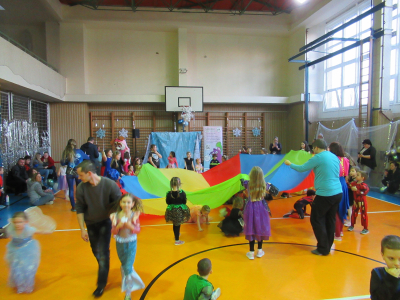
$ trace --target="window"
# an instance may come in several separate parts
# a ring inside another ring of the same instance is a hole
[[[369,66],[369,42],[363,44],[362,48],[363,58],[361,66],[360,63],[360,47],[357,47],[335,56],[325,61],[324,106],[324,110],[337,110],[342,109],[355,108],[358,103],[357,99],[360,91],[360,71],[363,67],[363,75],[361,79],[363,83],[361,99],[366,102],[368,101],[369,78],[368,74]],[[331,37],[338,39],[326,43],[326,53],[332,53],[351,45],[358,39],[363,39],[370,36],[372,24],[372,14],[338,32]],[[349,21],[361,14],[370,9],[370,1],[364,1],[326,25],[326,32],[329,32]],[[349,41],[339,39],[355,39]]]
[[[399,38],[399,10],[397,6],[399,5],[398,0],[391,0],[394,8],[392,12],[392,25],[393,35],[391,39],[391,53],[390,76],[390,91],[389,98],[391,103],[400,102],[398,95],[398,84],[396,84],[398,81],[398,69],[399,49],[400,45]]]

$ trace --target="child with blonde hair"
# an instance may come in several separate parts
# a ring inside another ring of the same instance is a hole
[[[204,223],[208,225],[211,223],[209,223],[209,219],[210,207],[207,205],[202,206],[200,205],[196,205],[190,208],[190,218],[188,222],[191,223],[196,223],[199,231],[203,231],[201,224]]]
[[[196,159],[195,171],[200,174],[201,173],[203,172],[204,168],[201,163],[201,159],[199,158]]]
[[[270,222],[270,218],[267,207],[267,204],[264,199],[266,192],[266,185],[263,172],[261,168],[255,165],[252,169],[249,175],[248,192],[248,199],[243,212],[245,238],[249,241],[250,250],[246,255],[250,260],[254,260],[254,252],[255,240],[258,240],[258,248],[257,257],[261,258],[264,254],[262,247],[263,240],[268,240],[271,235]]]
[[[70,201],[69,196],[69,189],[66,177],[66,174],[67,166],[60,166],[60,167],[57,173],[58,183],[58,190],[63,191],[64,191],[65,200]]]
[[[133,267],[135,259],[137,246],[137,235],[140,231],[140,225],[139,218],[140,214],[144,212],[142,202],[140,199],[130,194],[124,194],[119,200],[116,208],[116,212],[111,214],[110,217],[112,224],[111,234],[113,234],[116,241],[117,254],[121,262],[122,284],[122,291],[125,292],[125,300],[130,300],[132,292],[139,289],[143,289],[145,286],[142,280],[136,272]]]
[[[166,204],[168,205],[165,214],[165,218],[166,222],[173,222],[173,229],[175,240],[175,245],[180,245],[184,244],[184,241],[180,240],[180,225],[188,221],[190,217],[190,211],[186,204],[187,200],[186,195],[184,191],[180,189],[181,185],[181,180],[177,177],[173,177],[170,182],[170,186],[171,190],[166,194]]]

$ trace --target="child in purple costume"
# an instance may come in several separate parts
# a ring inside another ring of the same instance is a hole
[[[252,168],[249,176],[250,178],[247,191],[248,193],[248,200],[245,207],[243,215],[244,221],[244,230],[245,238],[249,241],[250,251],[246,255],[250,260],[254,260],[254,252],[255,240],[258,240],[258,251],[256,256],[260,258],[264,255],[264,251],[262,249],[262,244],[263,240],[268,240],[271,235],[270,222],[270,218],[264,197],[266,193],[266,185],[263,172],[260,167],[257,166]]]

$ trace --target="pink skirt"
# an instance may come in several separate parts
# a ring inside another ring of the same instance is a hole
[[[58,190],[67,190],[69,189],[68,186],[67,180],[65,175],[60,175],[58,179]]]

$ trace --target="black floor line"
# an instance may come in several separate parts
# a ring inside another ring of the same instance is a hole
[[[219,249],[229,247],[244,245],[248,245],[248,243],[242,243],[238,244],[234,244],[216,247],[205,250],[192,254],[181,259],[173,263],[160,272],[149,284],[143,292],[139,300],[144,300],[146,297],[149,291],[154,284],[158,279],[160,277],[167,271],[179,263],[189,258],[197,255],[203,253],[210,251]],[[385,265],[385,263],[374,259],[357,254],[341,250],[335,249],[331,249],[334,251],[340,252],[351,255],[366,259]],[[295,243],[273,242],[267,242],[263,244],[276,244],[291,245],[306,246],[315,248],[316,246],[315,245],[301,244]]]

